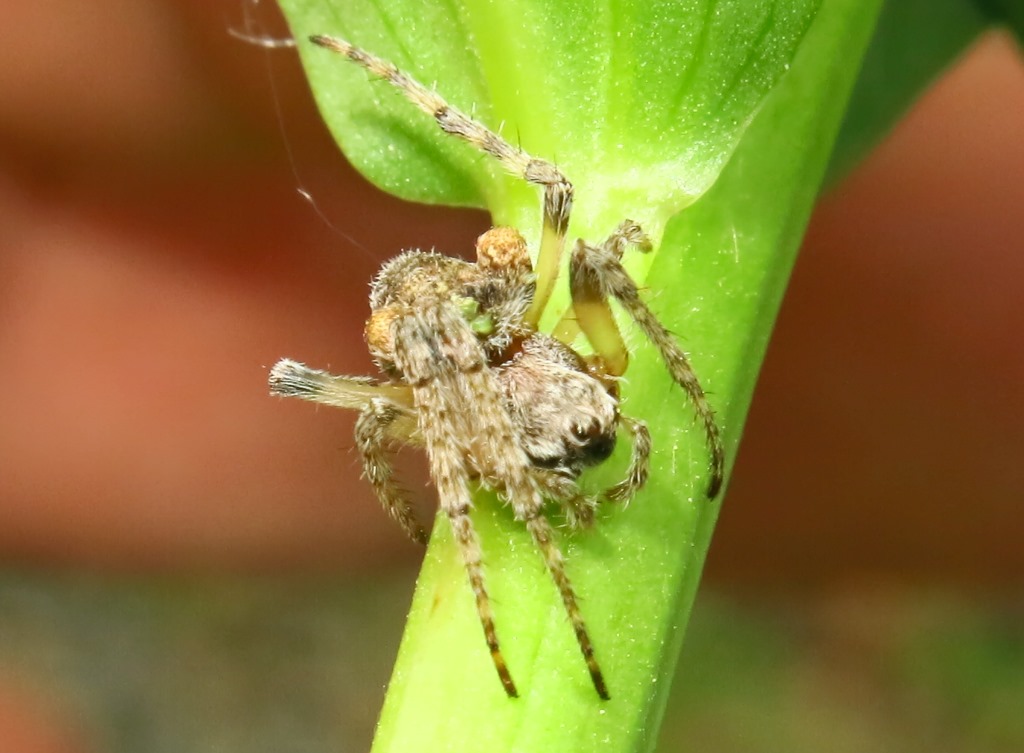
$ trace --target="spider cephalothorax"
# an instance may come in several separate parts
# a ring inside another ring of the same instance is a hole
[[[543,229],[536,268],[518,230],[494,227],[479,238],[475,263],[431,252],[407,251],[385,264],[371,285],[371,315],[364,330],[368,346],[385,379],[336,376],[284,359],[269,374],[272,393],[359,410],[355,433],[366,476],[389,514],[418,542],[427,537],[393,478],[387,447],[394,441],[425,448],[441,508],[448,517],[463,557],[490,653],[507,694],[518,694],[501,652],[482,569],[480,546],[471,521],[471,482],[495,489],[529,530],[558,589],[599,697],[610,697],[551,527],[543,513],[546,498],[559,503],[573,526],[591,525],[599,499],[626,501],[646,483],[651,442],[645,423],[620,414],[618,384],[629,358],[607,302],[614,297],[658,349],[672,378],[688,393],[704,428],[711,457],[708,497],[718,494],[725,460],[714,415],[682,349],[644,303],[620,261],[628,246],[650,251],[650,243],[640,227],[627,219],[600,246],[576,241],[569,264],[574,321],[595,352],[583,357],[567,343],[536,328],[552,290],[564,247],[573,194],[572,185],[555,166],[515,148],[383,60],[339,39],[317,35],[312,42],[340,53],[397,87],[411,102],[435,118],[441,128],[496,158],[509,171],[544,188]],[[632,436],[632,456],[624,478],[598,496],[583,494],[576,481],[584,469],[610,457],[621,427]]]

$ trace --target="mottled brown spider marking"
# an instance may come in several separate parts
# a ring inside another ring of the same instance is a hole
[[[598,697],[608,700],[609,692],[553,530],[544,513],[544,498],[558,502],[572,528],[592,526],[599,498],[582,492],[576,481],[586,468],[602,463],[612,454],[620,426],[632,436],[632,455],[624,478],[601,494],[602,499],[626,503],[647,482],[652,440],[644,422],[621,415],[618,383],[628,364],[628,354],[607,302],[615,297],[657,348],[674,380],[683,387],[704,424],[711,457],[710,497],[719,492],[724,456],[714,415],[684,353],[643,302],[620,262],[627,245],[649,250],[648,240],[636,223],[626,221],[599,247],[578,240],[569,262],[573,315],[596,353],[583,358],[566,342],[536,329],[558,274],[573,198],[573,186],[555,166],[514,147],[387,62],[338,38],[315,36],[313,43],[340,53],[396,87],[412,103],[435,119],[440,128],[495,158],[508,171],[543,188],[543,225],[536,269],[531,263],[526,242],[515,228],[493,228],[478,238],[476,264],[433,252],[406,251],[384,264],[372,283],[365,341],[385,380],[335,376],[284,358],[270,372],[271,393],[357,410],[356,440],[367,478],[387,512],[418,542],[426,538],[393,474],[387,450],[394,441],[425,448],[440,507],[449,519],[466,572],[490,655],[507,695],[518,695],[500,645],[484,574],[483,555],[472,521],[471,482],[495,490],[527,528],[558,591]]]

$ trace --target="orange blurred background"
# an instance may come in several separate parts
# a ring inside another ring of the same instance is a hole
[[[0,549],[8,561],[145,567],[322,568],[378,563],[394,556],[415,557],[361,484],[350,448],[351,416],[267,398],[265,368],[285,354],[344,373],[373,373],[361,339],[368,280],[382,260],[405,246],[465,249],[488,222],[483,214],[404,204],[371,188],[347,167],[318,120],[291,50],[267,52],[227,36],[244,25],[239,3],[105,1],[89,5],[57,1],[4,8],[8,65],[0,75],[0,416]],[[994,35],[981,44],[929,94],[855,175],[822,201],[808,235],[764,370],[712,555],[709,575],[720,580],[819,581],[867,573],[995,583],[1024,572],[1020,502],[1024,497],[1024,380],[1021,227],[1024,198],[1024,69],[1010,41]],[[311,191],[324,220],[295,189]]]

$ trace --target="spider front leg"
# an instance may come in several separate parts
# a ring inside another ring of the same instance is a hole
[[[419,429],[428,457],[430,472],[438,494],[439,505],[448,517],[474,596],[479,617],[492,660],[506,693],[517,698],[518,693],[501,650],[483,571],[481,546],[470,516],[473,507],[469,491],[469,471],[466,454],[467,427],[462,402],[466,393],[467,374],[480,372],[487,368],[486,361],[474,336],[460,315],[443,306],[416,314],[410,313],[394,321],[392,327],[395,364],[412,387],[413,397],[419,417]]]
[[[610,697],[560,552],[550,525],[543,515],[543,502],[520,438],[506,407],[501,388],[472,329],[452,304],[442,304],[398,318],[393,325],[395,363],[411,386],[419,417],[419,430],[427,449],[431,473],[439,494],[440,505],[450,519],[476,599],[478,611],[494,664],[509,696],[517,693],[498,643],[490,602],[484,583],[479,542],[469,516],[472,506],[467,487],[470,463],[486,480],[497,484],[513,508],[516,518],[525,524],[541,554],[560,595],[597,692],[603,700]]]
[[[485,446],[490,448],[493,467],[493,475],[503,483],[505,495],[513,508],[516,518],[525,524],[541,554],[559,593],[596,691],[602,700],[608,700],[610,696],[580,609],[577,597],[565,568],[564,558],[555,540],[553,529],[544,514],[544,503],[533,475],[533,468],[522,446],[522,442],[504,405],[498,382],[489,370],[482,370],[469,375],[469,393],[481,416],[481,428],[485,437]]]
[[[309,38],[312,43],[345,56],[371,73],[395,86],[410,102],[433,118],[444,132],[457,137],[493,157],[509,172],[529,182],[543,187],[543,229],[535,272],[537,281],[535,294],[524,320],[535,328],[552,293],[559,271],[572,205],[574,189],[567,177],[551,163],[531,156],[522,150],[513,146],[485,126],[449,104],[435,92],[428,89],[392,64],[342,39],[325,35],[316,35]]]
[[[650,241],[637,224],[627,220],[600,246],[591,246],[578,239],[570,260],[570,288],[578,325],[594,348],[606,373],[616,377],[624,373],[628,362],[628,352],[613,317],[608,301],[615,298],[658,350],[673,380],[682,387],[690,399],[703,426],[710,455],[710,478],[707,490],[707,498],[714,498],[720,490],[724,474],[724,449],[713,411],[687,357],[671,334],[641,299],[637,286],[622,266],[621,258],[626,246],[633,245],[646,252],[651,249]]]

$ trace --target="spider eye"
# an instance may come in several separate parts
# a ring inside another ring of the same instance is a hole
[[[614,432],[602,431],[600,425],[595,421],[585,428],[580,425],[572,426],[572,433],[579,445],[577,452],[579,460],[585,465],[596,465],[607,459],[613,452],[616,442],[616,436]]]
[[[588,441],[583,449],[583,463],[591,465],[596,465],[601,463],[610,457],[614,450],[616,443],[616,436],[613,434],[599,434]]]

